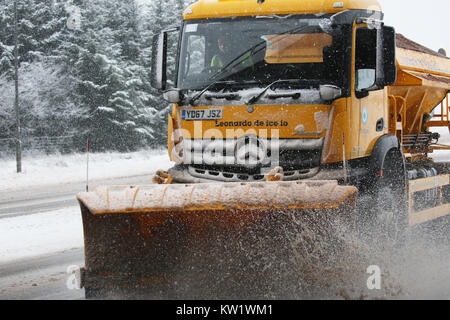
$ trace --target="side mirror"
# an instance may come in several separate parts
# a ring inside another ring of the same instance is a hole
[[[177,32],[181,29],[179,27],[175,27],[170,29],[164,30],[158,34],[153,37],[152,46],[152,54],[151,77],[151,84],[153,88],[163,91],[166,89],[167,81],[167,62],[168,40],[168,34],[173,32]]]
[[[397,78],[396,55],[396,35],[395,31],[393,27],[382,26],[377,32],[377,60],[376,81],[376,85],[381,88],[395,84]]]
[[[160,90],[165,90],[167,81],[167,32],[161,32],[161,33],[153,37],[152,50],[152,55],[151,78],[151,84],[153,88]]]
[[[384,85],[389,86],[395,84],[397,80],[396,50],[396,36],[395,29],[392,27],[383,26],[383,58],[384,80]]]

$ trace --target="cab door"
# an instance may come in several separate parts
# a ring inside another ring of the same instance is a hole
[[[352,120],[357,130],[358,140],[358,145],[353,146],[352,153],[352,158],[358,158],[370,156],[375,143],[379,137],[387,133],[387,110],[385,107],[387,103],[387,88],[379,89],[376,83],[377,71],[377,45],[379,45],[378,32],[377,28],[370,28],[366,25],[355,25],[355,31],[353,69],[354,70],[353,79]]]

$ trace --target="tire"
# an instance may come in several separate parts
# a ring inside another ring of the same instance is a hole
[[[404,244],[408,227],[408,208],[405,167],[403,157],[401,153],[398,149],[392,149],[386,155],[383,166],[383,173],[382,177],[377,177],[370,186],[364,200],[360,214],[367,217],[366,222],[365,231],[369,233],[369,239],[378,245],[387,248],[400,247]]]

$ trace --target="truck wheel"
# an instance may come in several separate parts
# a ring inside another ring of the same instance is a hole
[[[379,238],[381,238],[381,244],[388,245],[398,246],[403,244],[405,239],[407,227],[407,212],[408,207],[406,181],[404,162],[402,155],[397,149],[392,149],[386,156],[383,167],[383,175],[378,180],[375,186],[375,201],[373,213],[378,226]]]
[[[365,182],[358,200],[358,212],[357,223],[360,235],[370,243],[384,248],[401,246],[404,242],[407,228],[407,210],[408,206],[406,184],[405,169],[402,153],[397,149],[392,149],[386,154],[383,164],[383,173],[382,178],[374,175],[372,179]]]

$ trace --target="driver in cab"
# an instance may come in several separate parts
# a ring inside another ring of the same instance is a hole
[[[232,42],[229,34],[223,34],[218,39],[218,53],[215,55],[213,57],[210,64],[209,74],[219,73],[223,71],[228,71],[234,73],[250,67],[254,70],[254,65],[251,56],[250,52],[245,52],[243,55],[241,51],[238,56],[233,50],[231,46]],[[222,70],[225,66],[227,70]]]

